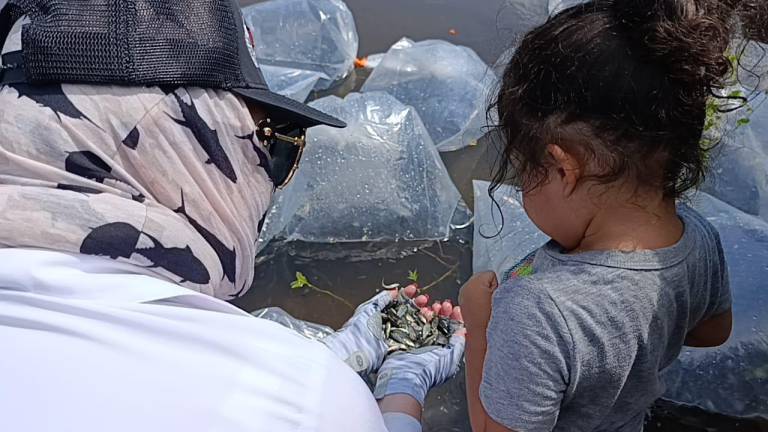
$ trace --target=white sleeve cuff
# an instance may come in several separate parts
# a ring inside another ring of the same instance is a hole
[[[389,432],[422,432],[422,427],[419,421],[407,414],[395,412],[388,412],[383,414],[384,422]]]

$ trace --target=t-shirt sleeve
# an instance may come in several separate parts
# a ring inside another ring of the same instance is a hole
[[[732,297],[730,285],[729,272],[723,248],[719,234],[714,227],[710,227],[713,230],[716,253],[715,260],[717,265],[712,284],[710,304],[708,310],[709,312],[708,317],[716,316],[728,312],[732,307]]]
[[[483,405],[489,416],[499,423],[511,429],[529,432],[551,431],[556,424],[560,409],[569,381],[569,367],[572,343],[569,331],[560,311],[545,289],[529,279],[520,279],[499,288],[494,296],[492,315],[487,334],[488,343],[480,394]]]

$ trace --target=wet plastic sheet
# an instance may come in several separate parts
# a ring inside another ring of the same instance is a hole
[[[585,0],[548,0],[548,10],[550,16],[555,15],[560,12],[566,9],[571,7],[585,2]]]
[[[327,75],[319,72],[288,68],[273,66],[262,66],[262,72],[270,90],[301,102],[305,102],[319,81]]]
[[[675,402],[698,406],[711,411],[736,416],[768,416],[768,312],[768,226],[768,222],[747,214],[705,193],[698,193],[693,200],[694,207],[710,221],[719,231],[729,267],[730,282],[734,300],[733,309],[735,320],[733,336],[725,346],[713,349],[686,349],[664,373],[667,390],[665,397]],[[487,195],[488,182],[475,181],[475,206],[474,271],[493,270],[501,275],[520,260],[547,240],[528,219],[516,198],[516,192],[505,186],[495,195],[502,209],[500,214]],[[495,234],[501,224],[501,213],[505,225],[499,236],[488,239],[482,236]]]
[[[667,388],[666,398],[682,403],[699,406],[711,411],[737,416],[747,416],[760,415],[768,418],[768,312],[768,235],[768,223],[738,210],[702,192],[695,198],[695,207],[719,230],[729,268],[729,274],[733,296],[734,330],[731,339],[725,346],[714,349],[689,349],[684,351],[679,358],[665,373]]]
[[[257,318],[266,319],[277,323],[295,331],[311,340],[320,340],[335,332],[329,327],[300,320],[293,317],[281,308],[273,307],[256,311],[251,314]]]
[[[347,121],[347,129],[324,127],[313,128],[308,137],[309,141],[300,167],[294,180],[276,197],[262,232],[260,248],[274,237],[320,243],[445,239],[450,233],[450,227],[460,196],[418,115],[413,108],[404,105],[385,93],[352,93],[344,99],[332,96],[313,102],[312,106]]]
[[[705,191],[747,213],[758,216],[768,222],[768,98],[764,94],[751,101],[754,111],[751,115],[742,109],[729,115],[724,127],[727,132],[720,145],[712,153],[712,171],[704,188]],[[737,120],[749,118],[749,124],[736,127]]]
[[[496,83],[496,77],[488,65],[471,49],[438,40],[428,40],[416,43],[406,38],[393,45],[376,67],[362,88],[363,92],[383,91],[389,93],[403,103],[414,107],[419,114],[430,135],[440,151],[453,151],[474,143],[483,135],[486,122],[486,109],[490,94]]]
[[[253,33],[256,46],[255,57],[260,65],[314,72],[319,78],[316,88],[320,90],[329,88],[335,83],[347,77],[352,70],[358,50],[359,40],[353,17],[345,3],[340,0],[272,0],[245,7],[242,14]]]
[[[503,186],[495,192],[494,196],[499,207],[494,204],[488,194],[489,183],[485,181],[473,181],[475,201],[475,226],[473,246],[473,272],[492,270],[501,275],[549,240],[547,236],[539,231],[527,216],[521,204],[519,193],[509,186]]]

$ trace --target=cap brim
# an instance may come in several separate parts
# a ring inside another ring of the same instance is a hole
[[[246,102],[256,103],[267,108],[269,114],[274,120],[282,122],[290,122],[296,124],[297,126],[309,128],[314,126],[323,125],[339,128],[343,128],[347,126],[345,122],[339,119],[312,108],[305,104],[265,89],[255,89],[238,88],[230,90],[244,98]]]

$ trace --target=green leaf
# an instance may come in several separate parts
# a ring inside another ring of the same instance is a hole
[[[292,289],[299,289],[310,285],[309,281],[306,276],[302,273],[300,272],[296,272],[296,280],[293,281],[290,285]]]
[[[418,282],[419,277],[418,270],[409,270],[408,279],[409,280],[415,283]]]
[[[750,123],[750,119],[748,118],[742,118],[737,121],[737,126],[742,126],[747,125]]]

